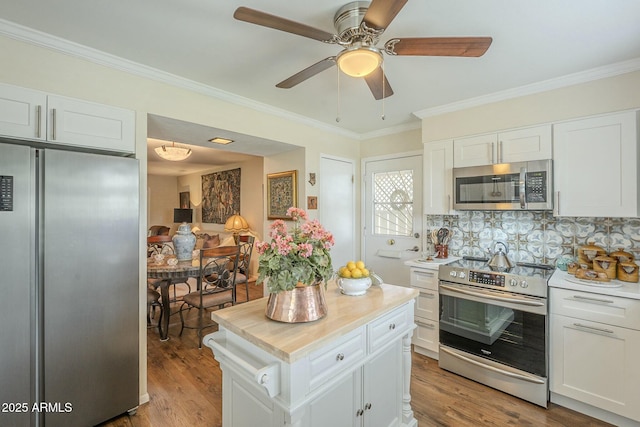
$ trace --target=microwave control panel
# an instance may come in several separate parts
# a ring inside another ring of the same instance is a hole
[[[525,180],[526,194],[526,203],[547,203],[547,171],[538,171],[536,172],[527,172]]]

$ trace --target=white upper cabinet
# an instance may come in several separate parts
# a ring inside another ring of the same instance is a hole
[[[544,160],[552,158],[552,137],[551,124],[505,131],[496,133],[459,138],[454,140],[454,167],[478,166],[512,162],[520,162],[538,160]]]
[[[46,134],[46,94],[41,92],[17,87],[9,85],[0,84],[0,135],[33,140],[45,140]]]
[[[0,135],[12,138],[33,140],[120,152],[135,153],[135,112],[128,110],[75,99],[52,95],[37,91],[4,84],[0,84]]]
[[[452,171],[454,162],[453,157],[453,140],[444,140],[425,143],[423,157],[424,165],[423,169],[424,201],[424,214],[451,214],[456,213],[452,210],[453,202],[453,180]]]
[[[631,111],[570,121],[558,124],[553,126],[554,148],[554,176],[555,196],[554,211],[555,216],[622,217],[639,217],[638,200],[638,162],[639,158],[637,124],[637,112]]]

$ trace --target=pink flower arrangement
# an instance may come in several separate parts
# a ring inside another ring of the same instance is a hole
[[[271,224],[269,235],[271,242],[263,241],[256,243],[256,249],[259,255],[258,284],[263,283],[268,277],[267,286],[271,294],[286,290],[290,290],[300,285],[311,285],[320,281],[326,282],[333,275],[333,271],[329,251],[334,244],[334,239],[332,234],[323,228],[317,220],[308,221],[307,213],[302,209],[292,207],[288,209],[286,215],[293,219],[293,226],[290,234],[284,220],[276,220]],[[304,219],[304,223],[300,224]]]

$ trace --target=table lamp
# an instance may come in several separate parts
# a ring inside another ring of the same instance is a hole
[[[239,240],[239,232],[245,232],[250,231],[249,225],[245,219],[237,213],[230,216],[227,220],[224,227],[225,231],[233,233],[234,240],[237,246]]]

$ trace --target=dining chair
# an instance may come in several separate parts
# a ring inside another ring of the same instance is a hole
[[[249,301],[249,290],[248,281],[251,257],[255,239],[255,236],[245,235],[239,235],[240,257],[238,263],[238,271],[236,274],[236,285],[244,283],[246,292],[246,301]]]
[[[151,318],[155,316],[155,311],[156,307],[161,307],[160,298],[161,297],[160,293],[155,290],[148,287],[147,290],[147,325],[151,327]],[[160,310],[160,318],[158,322],[162,319],[162,310]]]
[[[170,255],[174,255],[174,249],[171,236],[166,235],[147,236],[147,256],[151,257],[157,254]],[[176,285],[183,284],[187,286],[187,293],[191,291],[191,287],[188,282],[188,278],[185,277],[184,280],[174,280],[172,284],[173,286],[173,297],[172,302],[176,302],[178,301]],[[159,279],[148,279],[148,285],[155,287]]]
[[[179,310],[181,322],[180,336],[185,328],[198,329],[198,348],[202,348],[202,330],[217,325],[211,321],[205,323],[205,315],[209,309],[221,308],[228,304],[235,305],[236,297],[235,279],[240,253],[240,245],[236,246],[226,246],[200,250],[199,262],[200,268],[198,279],[198,290],[187,294],[183,296],[183,303]],[[196,323],[189,325],[185,320],[184,311],[189,311],[194,308],[198,310]]]

